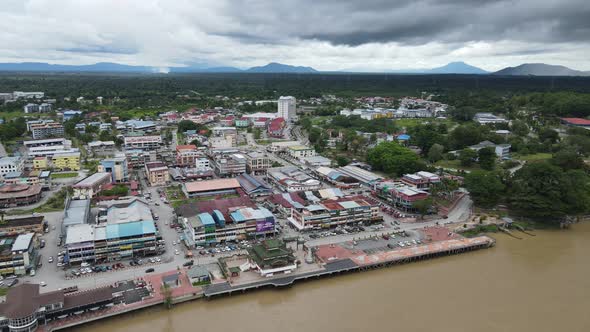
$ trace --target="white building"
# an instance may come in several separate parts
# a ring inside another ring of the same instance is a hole
[[[28,104],[27,104],[23,107],[23,111],[26,113],[34,113],[39,112],[39,106],[38,104],[30,103]]]
[[[284,118],[288,122],[293,121],[296,117],[296,101],[295,97],[289,96],[281,96],[278,101],[278,117]]]
[[[24,161],[22,158],[18,157],[1,157],[0,160],[0,177],[2,177],[8,173],[11,172],[22,172],[24,168]]]

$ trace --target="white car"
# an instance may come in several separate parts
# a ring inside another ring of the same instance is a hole
[[[174,255],[179,255],[179,251],[177,250],[176,249],[174,253],[176,254]]]
[[[158,257],[156,257],[155,260],[157,262],[161,262],[161,259]]]
[[[38,284],[42,287],[45,287],[46,285],[47,284],[43,281],[42,281]]]
[[[174,247],[176,245],[176,241],[173,241],[172,245],[173,244]]]
[[[53,256],[50,256],[48,259],[48,263],[52,263],[54,259],[53,260]]]
[[[81,267],[89,267],[90,265],[90,264],[86,262],[82,262],[81,265]]]

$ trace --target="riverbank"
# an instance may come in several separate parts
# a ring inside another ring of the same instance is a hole
[[[288,287],[297,282],[381,268],[444,256],[453,255],[494,246],[495,240],[486,236],[468,239],[454,235],[450,237],[448,230],[441,227],[425,229],[423,235],[431,240],[427,243],[407,248],[389,249],[377,251],[365,252],[356,251],[353,243],[347,243],[323,245],[312,249],[315,253],[316,261],[300,271],[291,274],[276,276],[272,278],[260,278],[254,281],[247,279],[242,280],[233,278],[229,280],[219,280],[209,285],[193,287],[188,278],[185,270],[174,271],[153,275],[149,275],[139,278],[147,283],[151,295],[140,302],[129,305],[118,305],[107,310],[98,312],[94,312],[53,322],[40,327],[40,331],[56,331],[89,323],[94,321],[164,304],[168,300],[173,304],[199,299],[203,297],[210,298],[269,287]],[[178,286],[171,289],[171,293],[167,296],[160,286],[165,277],[177,274]],[[369,244],[357,243],[357,247]],[[374,242],[379,240],[372,239],[366,241]]]

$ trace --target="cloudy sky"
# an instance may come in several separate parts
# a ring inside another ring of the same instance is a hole
[[[528,62],[541,62],[564,65],[581,70],[590,70],[590,1],[584,0],[264,0],[0,0],[0,62],[17,62],[34,61],[64,64],[88,64],[107,61],[128,64],[162,67],[187,65],[216,66],[224,65],[245,68],[274,61],[288,64],[310,66],[320,70],[381,70],[437,67],[452,61],[464,61],[488,70],[495,70]]]

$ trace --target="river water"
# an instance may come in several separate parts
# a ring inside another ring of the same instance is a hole
[[[500,234],[493,235],[497,240],[496,247],[469,253],[372,271],[346,275],[297,284],[291,288],[282,290],[269,289],[210,300],[199,300],[178,305],[169,310],[154,308],[78,327],[76,330],[88,332],[135,332],[156,331],[177,332],[200,331],[255,331],[259,332],[294,331],[424,331],[449,332],[466,331],[487,332],[510,331],[562,331],[566,332],[590,331],[590,230],[590,223],[575,225],[568,231],[535,231],[536,237],[520,234],[524,239],[519,240]]]

